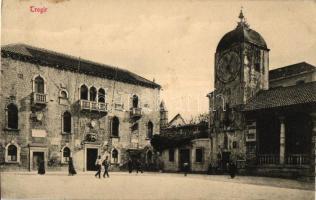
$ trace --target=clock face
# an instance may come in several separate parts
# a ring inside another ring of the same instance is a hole
[[[237,53],[233,52],[229,52],[220,57],[218,64],[217,62],[217,76],[220,81],[225,83],[233,81],[237,76],[240,69],[240,59]]]

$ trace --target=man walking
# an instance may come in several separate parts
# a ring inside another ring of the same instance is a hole
[[[100,179],[101,170],[102,160],[100,155],[99,155],[95,163],[95,164],[97,168],[97,174],[96,172],[95,177],[99,176]]]
[[[104,167],[104,172],[103,177],[104,179],[106,174],[109,179],[109,172],[108,174],[109,165],[110,165],[108,160],[108,156],[107,155],[105,159],[102,163],[102,164]]]

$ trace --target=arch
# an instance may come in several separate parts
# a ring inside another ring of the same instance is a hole
[[[118,118],[117,117],[113,117],[112,122],[112,136],[117,137],[119,137],[119,127],[120,123]]]
[[[12,163],[19,163],[20,161],[20,147],[17,143],[13,142],[11,142],[7,144],[5,148],[5,162]]]
[[[6,116],[7,114],[7,128],[12,129],[18,129],[18,109],[16,105],[12,103],[8,104],[10,105],[7,105],[6,112],[7,110]]]
[[[80,99],[83,100],[88,100],[88,87],[86,85],[82,85],[80,88]]]
[[[35,87],[34,90],[35,93],[39,93],[44,94],[45,92],[45,82],[43,78],[39,75],[36,77],[35,76],[34,83]]]
[[[119,160],[118,161],[119,155],[119,154],[118,150],[114,148],[112,151],[111,156],[111,163],[117,164]]]
[[[98,102],[105,103],[106,99],[106,94],[104,89],[102,88],[101,87],[98,91]]]
[[[72,117],[70,112],[66,111],[63,114],[62,118],[63,120],[63,133],[71,133],[72,128],[71,124],[72,126],[72,121],[71,117]]]
[[[138,108],[139,100],[138,96],[135,94],[134,96],[133,94],[132,101],[132,107],[134,108]]]
[[[97,92],[96,88],[92,86],[91,88],[90,86],[90,92],[89,90],[90,98],[89,100],[92,101],[96,101],[97,99]]]
[[[71,156],[71,151],[69,147],[68,146],[64,146],[61,151],[62,162],[64,163],[68,163],[69,159]]]
[[[150,120],[147,125],[147,138],[150,139],[152,138],[153,134],[153,124]]]
[[[68,99],[69,94],[68,94],[67,90],[64,89],[60,91],[60,97],[64,99]]]

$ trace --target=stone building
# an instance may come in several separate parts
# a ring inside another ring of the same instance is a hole
[[[161,159],[163,162],[163,171],[172,171],[174,172],[183,171],[184,163],[189,163],[190,171],[195,172],[204,172],[208,170],[208,167],[212,148],[211,147],[211,141],[208,135],[208,128],[207,123],[201,123],[195,124],[186,124],[175,126],[170,126],[166,128],[161,130],[161,134],[158,136],[161,148]]]
[[[0,115],[0,167],[4,170],[16,169],[27,170],[36,170],[38,161],[43,159],[47,168],[56,169],[65,169],[69,156],[73,157],[77,169],[85,171],[90,170],[95,170],[95,161],[98,155],[109,156],[110,160],[114,167],[121,168],[129,157],[133,159],[141,159],[148,164],[154,163],[155,155],[150,144],[150,138],[155,134],[159,134],[160,128],[160,104],[159,100],[160,86],[129,71],[59,53],[22,44],[5,45],[1,49],[1,68],[0,107],[2,111]]]
[[[225,34],[218,44],[215,55],[215,90],[208,94],[210,109],[210,132],[213,150],[210,162],[219,168],[224,169],[230,160],[236,161],[239,166],[249,173],[260,173],[266,175],[282,175],[286,176],[299,175],[310,175],[314,170],[316,126],[315,118],[316,90],[316,74],[315,67],[304,62],[269,71],[269,50],[265,41],[261,35],[250,28],[241,12],[239,17],[240,21],[235,29]]]

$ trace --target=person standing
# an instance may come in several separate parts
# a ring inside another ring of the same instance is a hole
[[[184,162],[183,165],[184,172],[184,176],[187,176],[187,174],[189,170],[189,166],[188,162]]]
[[[107,155],[105,159],[102,163],[102,164],[104,167],[104,172],[103,177],[104,179],[106,174],[109,179],[109,175],[108,171],[110,164],[108,160],[108,156]]]
[[[237,168],[234,162],[232,160],[229,164],[228,169],[229,169],[229,173],[232,179],[234,178],[236,174]]]
[[[69,157],[68,166],[69,177],[70,176],[72,176],[76,174],[76,171],[74,167],[72,157]]]
[[[133,163],[131,159],[129,157],[128,164],[127,162],[129,173],[132,173],[133,167]]]
[[[100,179],[101,174],[101,170],[102,160],[100,155],[99,155],[95,163],[95,164],[97,168],[97,174],[96,172],[95,177],[99,176]]]
[[[38,159],[38,174],[43,175],[45,174],[45,163],[43,159],[39,158]]]

